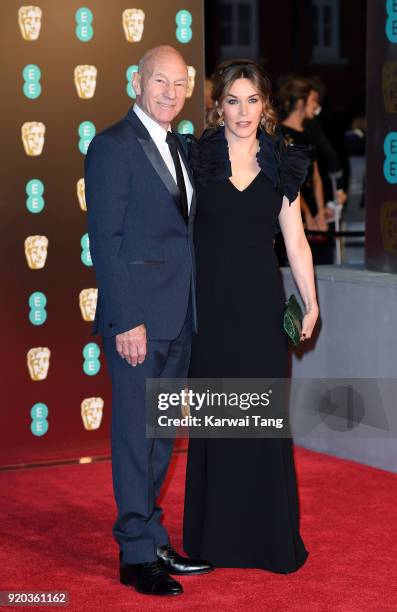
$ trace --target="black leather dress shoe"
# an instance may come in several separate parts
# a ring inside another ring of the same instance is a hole
[[[136,564],[120,563],[120,582],[125,585],[132,585],[140,593],[151,595],[165,596],[182,594],[183,590],[182,586],[168,574],[166,570],[162,567],[158,561]]]
[[[183,575],[194,575],[203,574],[211,572],[214,568],[211,563],[206,561],[186,558],[181,556],[173,549],[171,545],[168,544],[157,548],[157,554],[160,565],[170,574]]]

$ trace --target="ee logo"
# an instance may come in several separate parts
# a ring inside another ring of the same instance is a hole
[[[88,233],[87,233],[82,236],[80,244],[81,244],[82,250],[81,255],[81,259],[82,263],[86,266],[92,266],[92,261],[90,252],[89,247],[89,238]]]
[[[136,65],[132,65],[127,68],[126,75],[127,83],[126,90],[129,97],[134,99],[136,98],[136,94],[132,85],[132,79],[133,73],[138,71],[138,66]]]
[[[94,376],[99,372],[100,368],[100,362],[99,358],[100,354],[100,350],[99,346],[95,343],[89,343],[84,346],[83,352],[83,358],[84,356],[83,369],[84,373],[89,376]]]
[[[35,292],[30,295],[28,302],[30,308],[29,317],[30,322],[34,325],[38,326],[44,324],[47,318],[47,314],[46,309],[47,299],[45,295],[41,292]]]
[[[93,18],[93,14],[89,8],[82,7],[77,10],[75,14],[76,26],[75,32],[78,39],[83,42],[86,42],[92,39],[94,33],[92,25]]]
[[[386,35],[388,39],[391,43],[397,43],[397,0],[386,0],[386,9],[387,15],[385,31],[386,29]]]
[[[42,89],[40,84],[41,72],[39,66],[32,64],[30,64],[25,66],[22,72],[24,83],[23,88],[23,92],[26,97],[30,99],[34,99],[38,98],[41,94]]]
[[[44,189],[44,185],[41,180],[37,179],[30,179],[26,184],[25,190],[27,195],[26,203],[26,207],[29,212],[34,213],[40,213],[44,209],[45,203],[43,197]]]
[[[47,433],[48,429],[48,423],[47,419],[48,415],[48,407],[43,403],[40,402],[33,405],[30,412],[31,418],[31,431],[33,435],[37,436],[41,436]]]
[[[96,133],[96,129],[94,124],[89,121],[85,121],[80,124],[78,129],[78,133],[80,137],[79,144],[79,149],[81,153],[85,155],[87,152],[89,145],[91,141],[94,137]]]
[[[175,19],[177,27],[176,30],[176,36],[177,40],[181,43],[188,43],[192,38],[192,31],[191,27],[192,23],[192,16],[190,12],[184,9],[178,11]]]
[[[183,120],[181,121],[180,121],[177,127],[177,131],[181,134],[194,134],[194,126],[192,122],[188,120]]]
[[[388,183],[393,184],[397,184],[397,132],[391,132],[385,137],[384,144],[384,153],[386,158],[384,162],[383,169],[385,178]]]

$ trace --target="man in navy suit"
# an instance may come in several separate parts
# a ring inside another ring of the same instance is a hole
[[[119,513],[112,532],[120,547],[120,579],[123,584],[133,584],[139,592],[160,595],[180,594],[184,589],[169,574],[189,575],[210,572],[213,568],[208,562],[181,557],[170,545],[168,535],[160,521],[162,509],[155,503],[168,468],[174,440],[146,438],[145,378],[184,378],[187,374],[190,355],[191,332],[197,330],[194,281],[193,223],[195,212],[195,196],[192,176],[187,160],[184,139],[171,131],[170,124],[184,106],[187,83],[187,66],[179,52],[168,45],[147,51],[133,77],[133,86],[137,95],[136,102],[124,119],[100,133],[93,139],[87,152],[85,173],[90,249],[98,285],[98,301],[93,332],[102,334],[105,354],[112,381],[112,468],[114,492]]]

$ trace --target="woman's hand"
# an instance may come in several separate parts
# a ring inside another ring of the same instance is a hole
[[[312,335],[313,330],[318,319],[319,311],[317,304],[311,306],[310,311],[306,313],[303,319],[302,326],[302,330],[300,339],[301,341],[309,339]]]

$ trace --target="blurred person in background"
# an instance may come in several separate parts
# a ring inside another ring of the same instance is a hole
[[[313,77],[308,80],[311,86],[312,97],[316,100],[316,107],[314,111],[314,117],[306,116],[304,126],[311,143],[316,147],[316,155],[320,173],[323,182],[324,194],[326,202],[336,199],[337,203],[342,205],[346,202],[347,196],[344,187],[344,179],[342,165],[338,154],[325,132],[321,121],[319,117],[322,110],[322,102],[325,92],[325,84],[317,77]],[[326,209],[325,214],[328,219],[330,214]],[[334,182],[335,190],[335,194],[332,185]]]
[[[318,167],[323,184],[325,207],[325,217],[328,223],[328,229],[335,232],[335,207],[344,205],[347,199],[347,195],[344,188],[344,174],[339,156],[333,145],[330,141],[324,129],[320,116],[322,109],[321,105],[325,94],[326,88],[324,83],[319,77],[312,77],[308,80],[311,87],[311,94],[316,102],[316,108],[314,112],[314,117],[307,116],[304,123],[304,126],[311,144],[315,146],[316,156]],[[324,244],[322,256],[322,263],[334,264],[334,256],[335,238],[330,236],[327,242],[328,249],[326,250]]]
[[[317,151],[305,127],[305,122],[314,118],[319,105],[319,99],[318,92],[314,91],[309,81],[300,77],[289,77],[281,85],[278,90],[277,99],[279,119],[281,123],[280,127],[287,144],[310,146],[311,154],[311,161],[305,181],[301,188],[301,207],[305,228],[311,230],[328,232],[328,225],[325,210],[325,206],[323,184],[319,170],[317,159]],[[314,264],[319,265],[332,262],[332,241],[326,236],[308,234],[308,239],[312,252]],[[281,264],[285,266],[285,252],[280,234],[276,238],[276,250]]]

